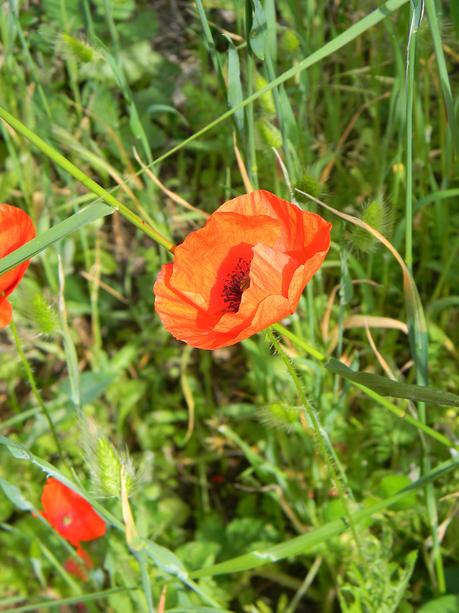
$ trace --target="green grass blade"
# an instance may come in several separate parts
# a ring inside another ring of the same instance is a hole
[[[36,146],[43,153],[78,181],[116,210],[131,223],[167,249],[171,251],[173,244],[157,230],[149,225],[123,204],[108,191],[102,187],[53,147],[41,138],[10,113],[0,106],[0,117],[10,125],[19,133]]]
[[[227,111],[198,131],[156,159],[154,165],[158,164],[188,145],[229,118],[240,109],[248,105],[274,88],[294,77],[298,74],[336,52],[388,17],[402,6],[409,0],[388,0],[383,5],[366,16],[317,50],[269,83],[264,87],[247,97],[237,106]]]
[[[115,588],[67,598],[52,600],[47,600],[12,608],[4,609],[2,613],[18,613],[35,612],[44,609],[52,609],[52,608],[75,604],[82,604],[107,598],[112,595],[117,593],[138,590],[138,587],[118,587]]]
[[[204,37],[204,42],[211,59],[215,72],[216,72],[219,84],[223,92],[226,92],[226,87],[219,55],[216,48],[212,32],[203,5],[202,0],[196,0],[196,6],[201,23],[201,25]]]
[[[18,249],[0,259],[0,274],[7,272],[22,262],[35,256],[51,245],[71,234],[86,225],[96,220],[113,213],[113,208],[103,203],[99,202],[90,205],[79,211],[65,220],[55,225]]]
[[[135,557],[136,557],[140,567],[141,573],[143,591],[145,596],[146,603],[147,609],[147,613],[155,613],[152,595],[152,590],[150,578],[148,570],[148,561],[144,552],[134,552]]]
[[[355,371],[344,364],[335,358],[331,358],[325,363],[325,367],[331,372],[347,379],[364,385],[381,395],[431,403],[444,406],[448,406],[459,407],[459,395],[425,386],[403,383],[378,375],[365,372]]]
[[[228,41],[228,84],[227,93],[229,108],[239,108],[235,113],[235,119],[239,132],[242,134],[244,130],[244,113],[240,106],[243,99],[243,92],[241,78],[240,63],[237,49],[229,37],[226,37]]]
[[[458,148],[458,134],[456,118],[456,114],[454,108],[454,102],[443,49],[439,24],[435,4],[433,0],[425,0],[425,6],[429,24],[431,31],[433,44],[438,67],[439,76],[445,104],[448,118],[448,125],[451,132],[453,155]]]
[[[303,554],[348,530],[349,526],[344,518],[329,523],[303,535],[265,549],[251,552],[212,566],[196,571],[192,576],[196,578],[246,571],[290,557]],[[452,460],[441,464],[424,476],[411,484],[410,486],[387,498],[371,505],[352,514],[353,520],[356,524],[364,521],[388,509],[411,493],[449,472],[459,467],[459,460]]]

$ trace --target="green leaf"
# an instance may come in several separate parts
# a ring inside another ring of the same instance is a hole
[[[19,489],[15,485],[11,484],[7,481],[0,477],[0,486],[3,491],[5,495],[15,506],[21,510],[26,511],[33,511],[33,506],[30,502],[25,499]]]
[[[144,541],[144,546],[142,550],[151,558],[156,565],[167,573],[176,576],[182,581],[187,582],[188,580],[188,573],[184,565],[178,557],[168,549],[150,541]]]
[[[55,225],[23,246],[0,259],[0,275],[12,269],[20,263],[33,257],[51,245],[86,225],[100,218],[112,214],[114,209],[104,203],[96,202],[81,210],[65,220]]]
[[[454,100],[448,74],[448,70],[444,54],[441,33],[441,14],[437,15],[437,9],[433,0],[426,0],[425,4],[430,28],[432,35],[432,39],[437,62],[441,86],[448,117],[448,126],[452,139],[452,150],[455,151],[458,146],[458,131],[456,117]]]
[[[85,372],[80,374],[79,379],[80,380],[81,396],[80,401],[82,406],[92,403],[100,397],[106,390],[115,378],[115,374],[108,372]],[[59,383],[59,390],[69,397],[71,394],[71,384],[68,378]]]
[[[382,478],[379,488],[382,497],[386,498],[395,494],[410,485],[411,481],[407,475],[399,474],[388,474]],[[398,503],[394,504],[393,508],[396,510],[401,510],[408,509],[415,506],[417,498],[415,492],[413,492]]]
[[[457,613],[459,610],[459,595],[449,594],[436,599],[432,600],[425,604],[420,608],[418,613]]]
[[[246,0],[252,6],[250,30],[248,40],[250,48],[254,55],[260,60],[264,60],[265,48],[265,39],[267,28],[266,18],[263,7],[260,0]]]
[[[379,375],[353,370],[334,358],[330,358],[324,365],[331,372],[347,379],[365,386],[383,396],[388,396],[430,403],[445,406],[459,407],[459,396],[449,392],[435,389],[430,387],[398,382]]]
[[[239,55],[237,50],[230,38],[226,36],[229,44],[228,49],[228,86],[227,90],[228,102],[230,108],[240,107],[243,97],[240,69]],[[244,113],[242,108],[238,108],[235,113],[235,118],[236,124],[240,132],[242,133],[244,129]]]

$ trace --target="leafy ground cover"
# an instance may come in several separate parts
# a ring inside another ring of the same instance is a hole
[[[459,185],[457,165],[458,131],[459,10],[454,2],[390,0],[386,3],[273,0],[222,1],[44,0],[37,2],[4,2],[0,17],[0,200],[29,211],[39,237],[21,252],[0,260],[0,272],[34,254],[29,270],[12,297],[14,322],[0,334],[0,611],[171,611],[320,612],[459,611],[457,462]],[[306,288],[296,313],[269,331],[209,353],[173,340],[154,313],[152,288],[159,268],[172,257],[140,220],[159,231],[167,243],[179,243],[224,201],[255,188],[264,188],[332,221],[332,247],[322,268]],[[106,535],[86,545],[94,566],[82,575],[73,548],[42,519],[40,498],[48,475],[84,496],[108,524]]]

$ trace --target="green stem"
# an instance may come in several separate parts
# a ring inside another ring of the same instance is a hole
[[[413,260],[412,255],[412,150],[413,128],[413,108],[414,86],[414,74],[416,41],[416,31],[411,28],[408,42],[406,80],[406,187],[405,210],[406,225],[405,226],[405,261],[411,273],[412,269],[412,264]]]
[[[322,427],[315,411],[309,402],[304,391],[302,384],[295,369],[276,338],[272,327],[267,330],[268,338],[283,361],[295,385],[299,399],[304,408],[310,423],[313,429],[313,439],[317,450],[328,467],[332,481],[339,493],[344,505],[346,515],[358,549],[362,553],[360,541],[352,516],[349,506],[349,501],[353,500],[352,492],[347,480],[344,470],[334,450],[327,434]]]
[[[88,176],[75,165],[37,135],[16,118],[0,106],[0,118],[5,121],[37,147],[46,155],[78,181],[116,210],[131,223],[142,231],[158,243],[170,251],[174,249],[174,244],[153,227],[144,221],[116,198],[108,191],[103,188]]]
[[[416,41],[418,27],[422,19],[422,10],[412,4],[410,14],[410,28],[408,40],[406,74],[406,180],[405,215],[405,260],[408,268],[412,273],[413,256],[412,252],[413,196],[413,114],[415,75]],[[433,556],[439,593],[446,592],[446,582],[440,545],[438,537],[438,514],[433,483],[427,483],[425,490],[427,515],[430,526],[433,544]],[[428,442],[421,437],[421,458],[422,473],[427,474],[431,468],[430,448]],[[418,384],[427,386],[427,355],[425,356],[425,368],[416,368],[416,379]],[[425,403],[419,401],[418,406],[419,419],[422,424],[426,425],[426,410]],[[410,327],[416,324],[410,321]],[[419,333],[415,328],[414,334]]]
[[[33,394],[48,423],[50,431],[54,440],[60,457],[63,459],[64,455],[50,414],[38,388],[33,373],[32,369],[23,349],[21,341],[14,320],[11,320],[10,327],[17,351],[23,366],[25,373]]]

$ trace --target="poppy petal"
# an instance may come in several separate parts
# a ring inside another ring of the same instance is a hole
[[[18,208],[1,202],[0,207],[0,258],[4,257],[35,237],[35,230],[31,219],[25,212]],[[11,294],[20,282],[29,265],[29,261],[25,261],[10,271],[0,275],[0,328],[4,327],[10,323],[12,314],[9,302],[5,300],[1,301],[1,297],[5,298]]]
[[[10,303],[5,297],[0,303],[0,328],[8,326],[11,321],[12,317],[12,308]]]
[[[170,280],[171,288],[178,289],[198,307],[207,310],[219,274],[224,275],[225,262],[231,250],[239,246],[254,245],[262,240],[264,244],[272,245],[276,242],[280,234],[280,228],[276,220],[266,216],[250,217],[232,213],[226,213],[210,217],[205,226],[200,230],[190,233],[183,242],[175,248],[173,270]],[[206,256],[211,253],[211,257]]]
[[[56,479],[49,477],[43,490],[41,500],[43,508],[43,515],[56,531],[73,545],[79,547],[81,542],[94,540],[104,535],[106,530],[105,523],[86,500]]]

